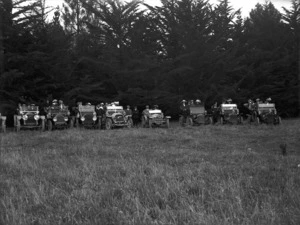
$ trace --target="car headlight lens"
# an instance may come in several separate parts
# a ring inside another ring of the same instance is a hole
[[[54,116],[53,121],[56,122],[57,120],[56,116],[55,118]]]
[[[68,117],[65,117],[64,120],[67,121],[68,121]]]
[[[81,117],[81,121],[85,121],[85,117]]]
[[[97,119],[97,117],[95,115],[93,118],[93,121],[96,121]]]
[[[35,120],[39,120],[40,116],[39,118],[39,115],[35,115],[34,118]]]
[[[23,115],[23,120],[27,120],[28,118],[28,116],[27,115]]]

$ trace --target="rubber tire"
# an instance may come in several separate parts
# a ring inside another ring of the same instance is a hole
[[[278,125],[281,125],[282,124],[282,120],[280,116],[278,118]]]
[[[179,124],[182,128],[184,125],[183,120],[184,120],[183,116],[180,116],[179,119]]]
[[[241,115],[239,119],[239,124],[243,124],[243,117]]]
[[[191,127],[192,125],[193,127],[194,123],[192,118],[188,118],[188,123]]]
[[[6,125],[2,125],[2,129],[3,133],[6,133]]]
[[[133,121],[130,117],[128,120],[128,125],[127,126],[128,128],[132,128],[133,126]]]
[[[220,117],[220,124],[223,125],[224,123],[224,121],[223,117]]]
[[[261,123],[259,117],[256,117],[256,122],[255,120],[256,124],[256,125],[260,125]]]
[[[48,120],[47,123],[47,129],[48,131],[52,131],[53,127],[52,121],[50,120]]]
[[[20,132],[21,128],[20,119],[19,121],[16,117],[16,132]]]
[[[106,119],[105,126],[106,131],[107,130],[111,130],[112,128],[112,123],[111,119]]]
[[[148,125],[149,123],[149,128],[153,128],[152,124],[152,120],[150,119],[149,118]]]
[[[166,119],[166,128],[169,128],[170,126],[169,119]]]
[[[41,119],[41,130],[42,132],[45,131],[45,120],[43,119]]]

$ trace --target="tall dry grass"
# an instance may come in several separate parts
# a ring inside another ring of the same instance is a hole
[[[27,132],[0,134],[0,148],[1,152],[0,167],[0,224],[52,224],[170,224],[203,224],[207,225],[246,224],[265,224],[269,225],[300,224],[300,129],[300,120],[284,121],[283,126],[207,126],[187,128],[174,127],[170,129],[140,129],[103,131],[95,130],[69,130],[49,132]],[[287,143],[287,156],[282,156],[280,148],[281,143]]]

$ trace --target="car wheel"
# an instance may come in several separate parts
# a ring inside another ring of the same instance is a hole
[[[260,120],[259,117],[256,117],[256,125],[259,125],[260,124]]]
[[[281,125],[282,124],[282,120],[280,116],[278,118],[278,125]]]
[[[192,118],[188,118],[188,122],[191,127],[192,125],[193,127],[194,123]]]
[[[239,124],[243,124],[243,117],[241,115],[239,119]]]
[[[166,128],[169,128],[170,126],[169,119],[166,119]]]
[[[150,128],[154,127],[152,125],[152,120],[150,118],[148,122],[149,122],[149,128]]]
[[[134,127],[133,126],[133,122],[131,118],[129,118],[127,123],[128,123],[127,127],[130,128]]]
[[[107,119],[105,125],[106,130],[108,130],[112,129],[112,123],[111,119]]]
[[[183,121],[183,116],[180,116],[179,119],[179,124],[182,128],[184,126]]]
[[[45,120],[43,119],[41,119],[41,130],[42,132],[45,131]]]
[[[53,125],[52,127],[52,122],[53,121],[49,120],[48,119],[47,124],[48,131],[52,131]]]

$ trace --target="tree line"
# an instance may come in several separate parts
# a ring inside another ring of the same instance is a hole
[[[50,9],[45,6],[45,0],[1,0],[0,5],[0,99],[2,110],[8,113],[15,109],[18,103],[31,102],[42,105],[55,98],[64,100],[68,105],[74,105],[78,101],[96,103],[118,100],[123,104],[142,106],[146,104],[158,104],[167,114],[176,115],[178,111],[178,103],[183,99],[202,99],[208,108],[215,102],[221,102],[223,98],[231,98],[240,105],[250,99],[271,97],[276,104],[281,115],[289,117],[297,116],[300,111],[300,0],[292,0],[289,9],[284,8],[282,13],[270,2],[255,5],[248,17],[242,18],[241,11],[233,8],[228,0],[220,0],[215,6],[204,0],[161,0],[161,6],[150,6],[138,0],[125,1],[113,0],[66,0],[61,9]],[[47,19],[49,12],[54,10],[54,18]]]

